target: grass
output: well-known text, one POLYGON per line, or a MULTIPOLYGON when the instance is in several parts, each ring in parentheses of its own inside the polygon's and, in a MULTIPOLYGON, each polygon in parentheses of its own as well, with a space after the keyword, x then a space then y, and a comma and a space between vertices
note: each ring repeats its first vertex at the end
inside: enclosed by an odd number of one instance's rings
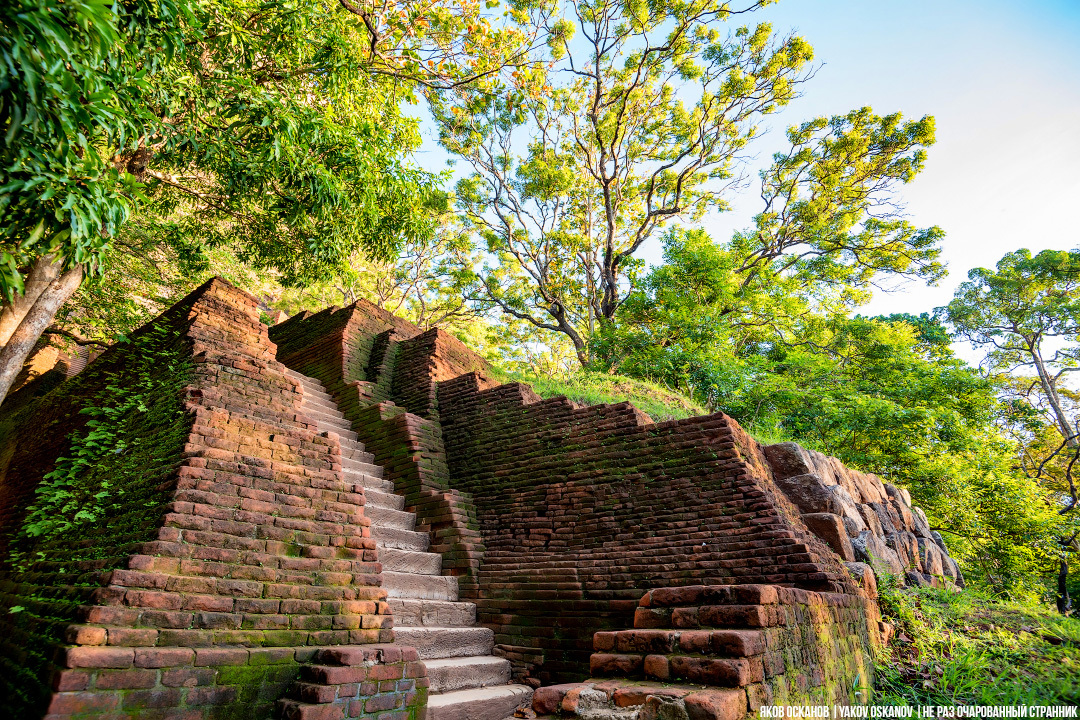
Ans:
POLYGON ((685 396, 657 384, 628 377, 603 373, 581 371, 567 378, 558 378, 547 376, 538 376, 495 369, 493 374, 500 382, 522 382, 530 385, 537 394, 544 398, 564 396, 573 401, 586 404, 611 404, 629 400, 638 408, 657 421, 684 418, 707 414, 707 410, 685 396))
POLYGON ((1080 620, 1064 617, 1047 609, 994 600, 972 590, 957 592, 927 588, 898 588, 893 580, 883 579, 880 602, 884 618, 896 626, 896 634, 878 659, 875 703, 899 705, 1058 705, 1080 703, 1080 620))

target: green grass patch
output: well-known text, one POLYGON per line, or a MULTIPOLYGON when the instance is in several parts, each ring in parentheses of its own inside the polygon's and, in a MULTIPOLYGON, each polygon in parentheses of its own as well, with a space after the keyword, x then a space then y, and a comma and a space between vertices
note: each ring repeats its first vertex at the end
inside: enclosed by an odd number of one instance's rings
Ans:
POLYGON ((1040 705, 1073 704, 1080 702, 1080 620, 1063 617, 1049 609, 995 600, 972 590, 961 592, 933 589, 898 588, 893 580, 882 581, 880 602, 883 615, 898 628, 896 634, 877 660, 876 703, 900 705, 1040 705))
POLYGON ((582 371, 565 378, 508 372, 495 368, 493 373, 496 379, 502 382, 522 382, 530 385, 537 394, 544 398, 564 396, 573 401, 586 404, 607 404, 628 401, 657 421, 684 418, 707 414, 707 410, 685 396, 657 384, 624 376, 594 372, 582 371))

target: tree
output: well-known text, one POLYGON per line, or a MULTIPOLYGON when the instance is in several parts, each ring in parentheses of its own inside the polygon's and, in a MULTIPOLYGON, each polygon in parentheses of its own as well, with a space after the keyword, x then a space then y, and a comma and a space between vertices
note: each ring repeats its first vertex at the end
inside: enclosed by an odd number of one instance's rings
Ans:
MULTIPOLYGON (((1076 393, 1063 387, 1063 377, 1080 369, 1080 250, 1063 251, 1045 250, 1034 256, 1027 249, 1022 249, 1004 256, 993 269, 973 268, 946 309, 948 320, 960 335, 977 347, 989 348, 986 360, 989 370, 1006 376, 1015 390, 1009 419, 1019 441, 1021 469, 1058 493, 1058 511, 1062 516, 1075 510, 1079 501, 1075 474, 1080 456, 1080 417, 1076 393), (1043 430, 1053 428, 1057 437, 1050 440, 1043 430), (1035 377, 1024 379, 1024 372, 1033 372, 1035 377)), ((1078 530, 1060 538, 1062 552, 1058 574, 1059 608, 1064 614, 1072 606, 1068 593, 1068 553, 1077 550, 1078 530)))
MULTIPOLYGON (((767 26, 740 29, 727 41, 710 43, 717 17, 697 19, 684 32, 697 42, 668 40, 654 56, 630 43, 635 27, 631 7, 603 5, 607 14, 580 20, 591 52, 584 65, 574 55, 575 46, 564 40, 568 81, 542 101, 492 108, 486 124, 465 121, 461 112, 445 120, 444 140, 473 164, 474 175, 458 184, 459 206, 498 264, 478 273, 478 295, 511 315, 570 337, 583 364, 589 361, 589 340, 613 320, 639 275, 640 263, 634 256, 646 239, 674 218, 696 218, 709 209, 724 209, 725 192, 731 189, 736 155, 758 133, 757 120, 792 98, 811 50, 798 38, 773 39, 767 26), (513 136, 521 126, 538 133, 539 138, 515 164, 513 136), (684 107, 689 78, 700 83, 695 107, 684 107), (621 24, 604 18, 622 11, 632 17, 621 24)), ((925 165, 925 147, 934 142, 933 118, 905 123, 898 113, 880 118, 865 107, 843 116, 816 119, 788 130, 790 145, 761 177, 764 206, 752 229, 739 234, 725 247, 733 257, 731 294, 744 296, 780 282, 833 291, 848 305, 865 299, 867 288, 884 274, 916 276, 933 282, 943 274, 938 258, 939 228, 917 229, 904 220, 894 194, 897 185, 911 181, 925 165)), ((649 27, 643 27, 638 45, 650 49, 649 27)))
POLYGON ((0 401, 42 331, 86 276, 99 274, 118 235, 133 231, 189 255, 230 244, 242 260, 279 273, 283 283, 296 284, 331 275, 359 249, 387 257, 399 239, 431 231, 427 209, 441 203, 432 177, 409 166, 408 153, 419 142, 414 122, 401 115, 398 105, 415 91, 497 85, 500 69, 526 61, 530 41, 519 29, 494 27, 474 3, 452 0, 417 3, 327 3, 239 0, 132 0, 111 6, 87 0, 18 0, 18 11, 5 13, 0 49, 0 219, 0 401))
POLYGON ((459 209, 497 264, 478 273, 476 297, 531 325, 567 335, 583 364, 588 361, 588 338, 600 323, 611 321, 620 305, 627 276, 640 264, 635 255, 647 238, 677 217, 695 217, 722 204, 723 192, 734 182, 737 155, 758 132, 757 121, 793 99, 811 56, 811 49, 800 37, 776 37, 767 24, 740 28, 724 39, 718 28, 731 17, 757 9, 767 2, 750 2, 740 11, 719 0, 641 4, 625 0, 566 4, 569 19, 537 7, 527 18, 549 35, 551 69, 526 92, 435 105, 445 146, 468 161, 474 172, 457 185, 459 209))

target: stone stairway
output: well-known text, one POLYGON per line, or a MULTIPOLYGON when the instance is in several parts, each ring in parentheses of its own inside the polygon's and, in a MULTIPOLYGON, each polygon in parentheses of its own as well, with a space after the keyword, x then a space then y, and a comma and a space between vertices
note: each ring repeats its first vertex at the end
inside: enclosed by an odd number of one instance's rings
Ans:
POLYGON ((319 381, 290 370, 289 374, 301 382, 304 394, 302 409, 307 416, 316 421, 320 432, 331 431, 340 437, 344 480, 364 487, 366 516, 371 519, 371 534, 376 540, 383 581, 394 618, 396 643, 416 648, 427 669, 430 691, 426 720, 502 720, 513 715, 516 708, 529 702, 532 691, 529 687, 510 683, 511 667, 507 660, 493 656, 494 632, 476 624, 476 605, 458 600, 457 578, 441 575, 441 555, 428 552, 429 535, 415 531, 416 514, 405 510, 405 497, 395 494, 392 481, 383 477, 383 470, 365 450, 351 426, 319 381))

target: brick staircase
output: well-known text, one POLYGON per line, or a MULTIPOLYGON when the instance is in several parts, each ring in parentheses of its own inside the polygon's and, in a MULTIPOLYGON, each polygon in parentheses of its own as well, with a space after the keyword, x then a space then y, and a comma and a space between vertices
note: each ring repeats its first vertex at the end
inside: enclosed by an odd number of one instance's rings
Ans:
POLYGON ((290 370, 289 374, 301 382, 304 391, 303 412, 317 422, 319 430, 333 432, 340 436, 343 478, 364 488, 366 517, 370 518, 372 535, 376 540, 383 582, 394 618, 396 644, 414 647, 426 666, 430 692, 426 720, 504 720, 529 701, 532 693, 529 687, 510 683, 511 666, 506 659, 493 657, 494 631, 476 625, 476 605, 458 600, 457 578, 441 575, 442 556, 428 551, 429 535, 415 530, 417 515, 404 509, 405 497, 395 494, 393 482, 383 477, 383 470, 359 442, 348 421, 319 381, 290 370))

